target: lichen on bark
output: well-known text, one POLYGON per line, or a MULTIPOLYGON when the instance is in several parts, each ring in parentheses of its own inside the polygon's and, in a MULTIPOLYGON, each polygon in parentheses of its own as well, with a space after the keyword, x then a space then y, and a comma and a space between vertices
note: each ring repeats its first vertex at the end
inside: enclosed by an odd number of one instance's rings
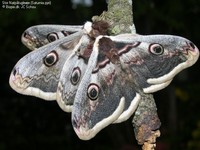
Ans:
POLYGON ((109 35, 117 35, 123 33, 135 33, 135 28, 133 22, 132 0, 109 0, 108 3, 108 11, 104 11, 100 16, 94 16, 92 19, 92 21, 106 21, 110 26, 108 30, 109 35))

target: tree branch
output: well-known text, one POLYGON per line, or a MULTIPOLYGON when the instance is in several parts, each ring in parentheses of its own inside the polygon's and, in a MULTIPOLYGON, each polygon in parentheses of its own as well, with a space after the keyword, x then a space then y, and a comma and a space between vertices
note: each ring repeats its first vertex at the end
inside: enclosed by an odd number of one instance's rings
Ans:
POLYGON ((105 21, 109 23, 110 27, 108 33, 109 31, 109 35, 115 35, 123 33, 135 33, 135 28, 133 24, 133 20, 132 5, 132 1, 130 0, 109 0, 108 3, 108 11, 104 11, 100 16, 95 16, 91 19, 94 21, 105 21))
POLYGON ((132 121, 136 138, 138 142, 138 144, 143 145, 143 150, 151 150, 155 148, 156 144, 156 138, 160 136, 160 132, 159 130, 161 123, 157 113, 157 109, 153 95, 149 94, 141 94, 142 97, 138 107, 133 117, 133 121, 132 121))

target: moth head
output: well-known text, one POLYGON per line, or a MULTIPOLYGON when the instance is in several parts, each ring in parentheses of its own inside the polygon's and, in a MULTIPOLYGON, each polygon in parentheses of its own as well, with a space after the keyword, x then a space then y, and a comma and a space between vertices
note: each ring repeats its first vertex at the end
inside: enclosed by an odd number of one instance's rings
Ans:
POLYGON ((94 37, 95 38, 99 36, 100 35, 108 35, 108 30, 109 26, 108 22, 104 21, 94 21, 92 25, 92 31, 90 32, 90 36, 94 37))
POLYGON ((90 23, 92 22, 86 22, 84 26, 84 28, 86 32, 90 37, 94 39, 98 37, 100 35, 107 35, 108 33, 109 24, 105 21, 93 21, 95 22, 90 23))

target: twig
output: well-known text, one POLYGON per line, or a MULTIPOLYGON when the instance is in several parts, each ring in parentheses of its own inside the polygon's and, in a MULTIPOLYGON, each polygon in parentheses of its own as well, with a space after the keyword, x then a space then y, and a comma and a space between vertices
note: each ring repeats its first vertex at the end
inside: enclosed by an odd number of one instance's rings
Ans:
POLYGON ((157 110, 154 98, 153 97, 151 94, 143 94, 142 97, 141 102, 140 102, 138 107, 133 118, 133 121, 132 121, 134 128, 136 138, 138 142, 138 144, 143 145, 143 150, 152 150, 155 148, 156 144, 156 138, 160 136, 160 132, 159 129, 161 124, 157 114, 157 110))

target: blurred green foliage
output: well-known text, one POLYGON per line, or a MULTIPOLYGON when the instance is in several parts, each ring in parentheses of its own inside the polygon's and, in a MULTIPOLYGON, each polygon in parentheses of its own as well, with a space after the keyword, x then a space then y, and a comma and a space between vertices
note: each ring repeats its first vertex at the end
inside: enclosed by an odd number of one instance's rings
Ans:
MULTIPOLYGON (((70 115, 63 112, 55 102, 47 102, 33 97, 25 96, 18 94, 11 89, 8 84, 9 75, 16 62, 30 51, 21 44, 21 35, 24 30, 29 27, 38 24, 82 24, 87 20, 91 20, 92 16, 101 14, 103 10, 107 10, 105 0, 94 0, 92 7, 86 7, 82 5, 77 5, 76 9, 73 9, 71 1, 67 0, 60 1, 51 1, 51 6, 37 6, 37 9, 28 9, 24 10, 20 9, 9 9, 1 8, 0 13, 0 33, 1 45, 0 52, 1 82, 0 91, 1 89, 0 112, 0 150, 25 149, 33 150, 48 149, 55 149, 60 150, 67 149, 76 150, 84 148, 94 150, 119 149, 138 149, 131 123, 131 119, 124 123, 111 125, 103 130, 93 139, 89 141, 80 141, 75 134, 71 125, 70 115)), ((200 127, 199 123, 200 115, 200 80, 199 61, 194 66, 188 69, 175 78, 172 84, 176 89, 171 92, 170 87, 154 95, 158 106, 158 112, 162 122, 161 132, 161 136, 158 140, 158 148, 174 150, 172 149, 200 149, 200 127), (171 105, 170 97, 171 93, 175 98, 173 105, 171 105), (175 108, 173 113, 170 114, 172 106, 175 108)), ((185 37, 193 41, 200 49, 200 18, 200 0, 194 0, 177 1, 171 0, 165 1, 153 0, 133 0, 134 21, 138 33, 143 34, 173 34, 185 37)))

